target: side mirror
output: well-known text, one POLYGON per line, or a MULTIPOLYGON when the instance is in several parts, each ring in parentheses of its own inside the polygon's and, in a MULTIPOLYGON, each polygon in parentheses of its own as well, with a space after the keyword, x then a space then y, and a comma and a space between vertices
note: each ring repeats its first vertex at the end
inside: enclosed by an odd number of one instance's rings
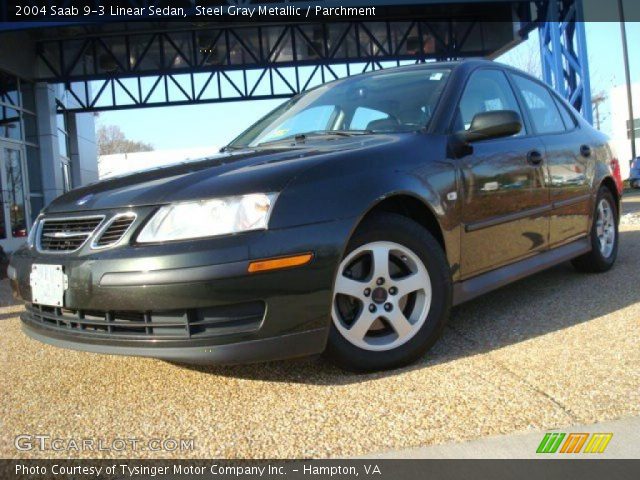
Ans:
POLYGON ((522 122, 520 116, 517 112, 509 110, 492 111, 479 113, 474 116, 469 130, 462 131, 456 134, 463 142, 470 143, 482 140, 512 136, 520 132, 522 128, 522 122))

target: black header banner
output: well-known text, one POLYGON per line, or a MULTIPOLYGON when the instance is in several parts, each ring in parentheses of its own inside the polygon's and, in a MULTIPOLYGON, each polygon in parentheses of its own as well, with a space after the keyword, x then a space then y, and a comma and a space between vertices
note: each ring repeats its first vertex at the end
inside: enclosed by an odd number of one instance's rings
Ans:
POLYGON ((391 480, 434 479, 461 480, 502 479, 535 480, 566 479, 593 480, 636 480, 640 474, 640 460, 597 460, 593 459, 549 460, 378 460, 374 459, 350 460, 147 460, 114 459, 110 460, 0 460, 0 477, 9 480, 18 479, 41 480, 108 480, 145 479, 162 480, 177 479, 220 480, 257 479, 274 480, 278 479, 297 480, 325 479, 344 480, 360 479, 391 480))
MULTIPOLYGON (((26 28, 24 24, 38 22, 55 22, 59 24, 80 24, 102 22, 162 21, 215 22, 239 21, 243 22, 324 21, 377 21, 428 17, 434 21, 542 21, 550 4, 559 7, 559 0, 338 0, 119 0, 108 2, 93 0, 0 0, 0 23, 12 23, 15 28, 26 28)), ((585 21, 619 21, 621 17, 617 0, 562 0, 562 10, 572 5, 582 10, 585 21)), ((622 0, 625 21, 640 21, 640 3, 636 0, 622 0)), ((11 25, 0 25, 3 30, 11 29, 11 25)))

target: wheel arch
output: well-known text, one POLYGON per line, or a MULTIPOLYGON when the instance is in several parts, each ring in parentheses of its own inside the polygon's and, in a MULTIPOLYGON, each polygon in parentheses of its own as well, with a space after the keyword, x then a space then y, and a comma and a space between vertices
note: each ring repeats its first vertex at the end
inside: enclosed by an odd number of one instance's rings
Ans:
POLYGON ((606 176, 601 180, 600 186, 606 187, 611 193, 616 203, 616 214, 617 216, 616 221, 619 221, 621 214, 621 196, 618 190, 615 180, 611 176, 606 176))
POLYGON ((422 226, 431 233, 441 246, 446 257, 447 251, 447 247, 444 235, 444 231, 436 215, 431 207, 423 200, 414 194, 407 192, 398 192, 379 199, 367 210, 354 227, 354 232, 367 219, 380 212, 395 213, 409 218, 422 226))

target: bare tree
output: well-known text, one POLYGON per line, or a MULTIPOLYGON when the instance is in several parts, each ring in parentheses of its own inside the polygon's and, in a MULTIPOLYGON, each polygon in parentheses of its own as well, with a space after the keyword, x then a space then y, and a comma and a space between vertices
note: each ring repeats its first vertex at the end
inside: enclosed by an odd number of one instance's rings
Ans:
POLYGON ((496 60, 511 66, 512 66, 525 72, 537 78, 542 78, 542 71, 540 51, 538 42, 529 39, 503 55, 496 60))
POLYGON ((601 128, 601 123, 608 118, 608 114, 601 112, 601 106, 606 103, 608 99, 608 95, 605 91, 601 91, 591 96, 591 101, 592 107, 594 114, 595 125, 598 130, 602 129, 601 128))
POLYGON ((104 155, 153 151, 154 149, 152 145, 147 143, 127 139, 121 129, 115 125, 101 125, 97 130, 96 135, 99 155, 104 155))

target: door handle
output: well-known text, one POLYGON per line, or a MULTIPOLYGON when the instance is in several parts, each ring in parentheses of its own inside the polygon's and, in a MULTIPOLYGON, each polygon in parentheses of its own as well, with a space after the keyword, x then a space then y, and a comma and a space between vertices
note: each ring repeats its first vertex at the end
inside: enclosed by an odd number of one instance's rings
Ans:
POLYGON ((580 148, 580 154, 584 157, 590 157, 591 155, 591 148, 587 145, 582 145, 580 148))
POLYGON ((527 160, 530 164, 534 165, 538 165, 542 163, 543 159, 543 157, 542 153, 537 150, 533 150, 527 153, 527 160))

